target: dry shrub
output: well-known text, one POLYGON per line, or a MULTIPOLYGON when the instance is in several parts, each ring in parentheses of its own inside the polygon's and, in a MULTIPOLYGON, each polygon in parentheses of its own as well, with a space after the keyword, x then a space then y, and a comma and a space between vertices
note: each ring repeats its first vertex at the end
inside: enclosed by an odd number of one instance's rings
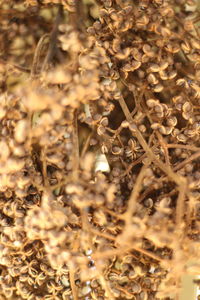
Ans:
POLYGON ((178 297, 182 274, 200 274, 200 159, 199 137, 200 133, 200 34, 198 26, 200 19, 197 1, 176 0, 143 0, 139 1, 125 0, 36 0, 16 1, 1 1, 0 17, 1 21, 0 40, 0 118, 1 122, 0 145, 0 299, 97 299, 133 299, 137 300, 172 299, 178 297))

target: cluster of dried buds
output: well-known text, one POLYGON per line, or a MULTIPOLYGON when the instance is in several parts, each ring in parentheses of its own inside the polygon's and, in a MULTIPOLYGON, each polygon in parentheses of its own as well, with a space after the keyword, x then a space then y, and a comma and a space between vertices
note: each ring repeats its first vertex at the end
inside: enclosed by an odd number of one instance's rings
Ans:
POLYGON ((0 299, 57 300, 95 299, 173 300, 179 295, 182 275, 187 274, 199 275, 200 223, 200 75, 199 9, 197 0, 143 0, 139 1, 125 0, 11 0, 0 4, 1 15, 0 48, 0 255, 0 299))

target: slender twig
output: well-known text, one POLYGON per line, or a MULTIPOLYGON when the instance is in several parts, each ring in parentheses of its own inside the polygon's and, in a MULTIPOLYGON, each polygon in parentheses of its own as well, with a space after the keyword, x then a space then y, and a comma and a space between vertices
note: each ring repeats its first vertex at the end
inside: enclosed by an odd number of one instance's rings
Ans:
POLYGON ((200 148, 198 147, 193 146, 189 145, 175 144, 166 144, 167 148, 177 148, 189 150, 194 151, 200 151, 200 148))
POLYGON ((93 132, 89 133, 89 134, 86 140, 80 155, 81 158, 83 158, 88 149, 92 135, 93 135, 93 132))
POLYGON ((72 295, 74 300, 78 300, 77 287, 76 289, 75 280, 75 271, 73 267, 74 266, 70 267, 69 268, 69 277, 72 293, 72 295))
POLYGON ((164 139, 162 135, 157 131, 156 130, 156 134, 160 143, 160 144, 164 151, 165 157, 165 161, 167 165, 170 165, 170 161, 169 156, 167 144, 164 139))
POLYGON ((136 206, 138 198, 140 191, 142 188, 142 182, 144 178, 147 167, 148 166, 144 165, 141 170, 138 176, 137 177, 136 181, 134 185, 134 187, 129 198, 128 203, 127 209, 124 215, 125 223, 126 221, 126 226, 128 226, 132 224, 132 216, 134 213, 136 209, 136 206))
POLYGON ((77 112, 76 110, 74 114, 74 118, 73 135, 73 143, 74 147, 73 152, 73 176, 74 180, 77 180, 78 176, 79 162, 79 146, 78 129, 77 116, 77 112))
POLYGON ((54 25, 52 31, 50 35, 49 45, 46 57, 45 58, 42 66, 41 71, 45 71, 53 57, 57 48, 57 38, 59 30, 58 29, 60 23, 62 19, 63 9, 62 5, 59 5, 57 14, 54 25))
POLYGON ((31 78, 35 77, 37 75, 38 71, 38 66, 40 59, 41 52, 43 48, 46 38, 50 37, 49 36, 49 34, 44 34, 40 39, 38 43, 35 51, 32 65, 31 70, 31 78))
POLYGON ((199 151, 195 153, 188 158, 183 161, 174 167, 174 171, 176 171, 182 168, 187 164, 196 159, 200 157, 200 151, 199 151))

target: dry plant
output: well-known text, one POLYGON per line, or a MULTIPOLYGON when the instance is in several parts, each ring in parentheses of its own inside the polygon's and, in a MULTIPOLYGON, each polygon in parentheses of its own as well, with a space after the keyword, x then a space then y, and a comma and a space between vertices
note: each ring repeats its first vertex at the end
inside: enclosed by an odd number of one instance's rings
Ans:
POLYGON ((200 274, 200 120, 200 11, 196 0, 16 0, 4 1, 0 3, 0 121, 0 299, 56 300, 85 299, 103 300, 107 299, 162 300, 179 299, 181 279, 184 274, 200 274))

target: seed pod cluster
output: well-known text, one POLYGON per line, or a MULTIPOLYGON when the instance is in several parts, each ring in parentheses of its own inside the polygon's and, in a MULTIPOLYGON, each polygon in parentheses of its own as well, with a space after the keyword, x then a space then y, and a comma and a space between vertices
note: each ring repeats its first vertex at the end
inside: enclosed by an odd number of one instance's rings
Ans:
POLYGON ((0 48, 0 206, 0 299, 58 300, 97 299, 171 300, 178 298, 181 275, 199 273, 200 219, 200 174, 199 170, 200 144, 200 70, 199 11, 196 1, 152 0, 133 1, 129 0, 62 0, 11 0, 0 4, 1 15, 0 48))

